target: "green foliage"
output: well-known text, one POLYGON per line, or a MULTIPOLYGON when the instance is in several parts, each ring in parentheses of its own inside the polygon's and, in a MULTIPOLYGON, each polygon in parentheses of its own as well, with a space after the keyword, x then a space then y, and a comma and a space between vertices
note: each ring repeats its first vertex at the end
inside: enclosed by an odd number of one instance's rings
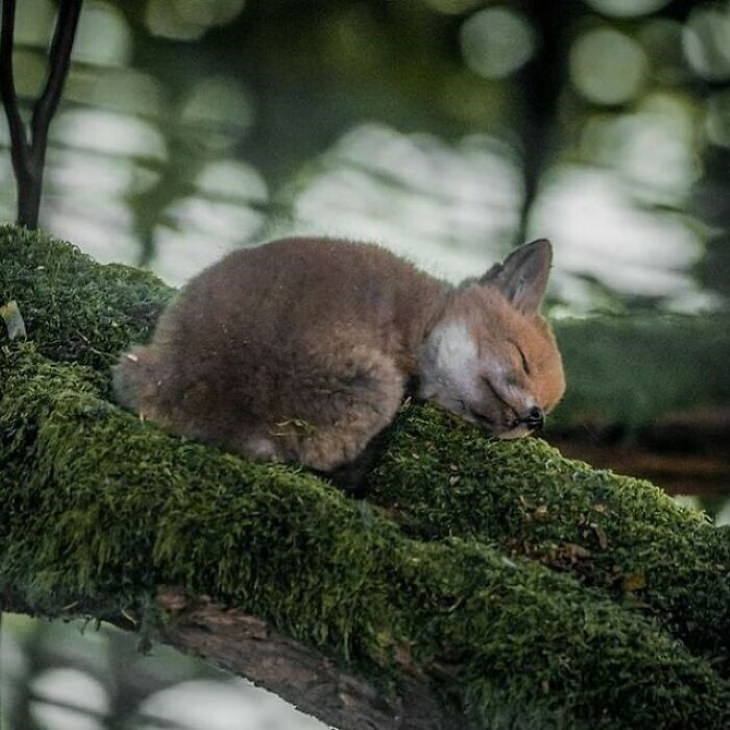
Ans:
POLYGON ((382 462, 373 475, 375 509, 367 510, 315 476, 284 466, 254 464, 169 435, 109 403, 107 356, 149 331, 151 306, 159 306, 170 294, 154 280, 121 267, 98 267, 69 246, 6 228, 0 234, 0 254, 13 264, 0 272, 0 298, 18 300, 32 342, 4 344, 0 349, 0 492, 0 579, 49 616, 67 615, 79 599, 100 616, 112 609, 140 611, 157 585, 176 584, 263 617, 288 634, 356 667, 373 681, 388 687, 403 670, 428 677, 449 704, 483 728, 725 728, 730 726, 730 685, 722 673, 727 669, 729 532, 712 527, 698 514, 680 508, 650 485, 570 462, 540 441, 490 442, 479 431, 430 407, 410 406, 399 415, 382 462))
POLYGON ((621 424, 631 429, 650 423, 657 416, 679 410, 690 410, 703 406, 730 405, 730 380, 727 376, 727 363, 730 359, 730 315, 725 313, 700 316, 660 315, 603 316, 599 318, 559 321, 556 331, 565 363, 569 386, 564 400, 555 415, 558 424, 582 423, 621 424))

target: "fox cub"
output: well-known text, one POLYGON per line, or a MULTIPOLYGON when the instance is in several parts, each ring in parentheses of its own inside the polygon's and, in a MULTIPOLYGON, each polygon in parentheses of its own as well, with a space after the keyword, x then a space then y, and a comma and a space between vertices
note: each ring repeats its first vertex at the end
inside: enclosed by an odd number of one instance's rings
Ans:
POLYGON ((115 395, 122 404, 174 432, 256 459, 299 463, 327 473, 354 461, 391 421, 410 386, 416 396, 429 400, 501 438, 518 438, 542 427, 545 416, 563 396, 564 380, 561 358, 549 326, 539 313, 553 255, 549 241, 541 240, 522 246, 480 278, 468 279, 455 288, 430 276, 377 245, 325 239, 290 238, 232 253, 191 280, 160 317, 152 342, 124 354, 114 372, 115 395))

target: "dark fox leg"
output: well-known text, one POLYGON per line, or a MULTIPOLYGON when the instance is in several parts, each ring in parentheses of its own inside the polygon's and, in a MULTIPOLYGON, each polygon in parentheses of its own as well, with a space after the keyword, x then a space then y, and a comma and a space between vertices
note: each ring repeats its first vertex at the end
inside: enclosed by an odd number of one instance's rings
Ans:
POLYGON ((377 452, 377 441, 372 441, 393 419, 403 397, 405 386, 405 377, 391 358, 375 348, 344 342, 333 347, 333 354, 326 363, 320 363, 313 359, 306 363, 307 377, 299 378, 298 383, 307 385, 296 393, 297 402, 291 403, 294 418, 282 421, 283 431, 276 434, 275 439, 284 452, 293 454, 293 460, 319 472, 329 474, 346 465, 356 463, 354 471, 367 462, 366 450, 377 452))
POLYGON ((391 426, 386 426, 370 440, 363 451, 351 462, 342 465, 329 472, 318 472, 338 487, 352 496, 358 499, 364 498, 370 485, 369 474, 376 465, 387 446, 391 431, 391 426))

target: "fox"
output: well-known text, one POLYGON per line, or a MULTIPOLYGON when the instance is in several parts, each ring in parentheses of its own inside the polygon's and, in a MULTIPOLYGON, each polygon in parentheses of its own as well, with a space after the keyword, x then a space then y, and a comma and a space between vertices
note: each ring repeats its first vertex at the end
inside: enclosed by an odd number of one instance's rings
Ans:
POLYGON ((297 464, 333 477, 366 456, 409 395, 432 403, 502 439, 519 438, 539 430, 566 390, 563 365, 553 332, 541 309, 552 261, 552 246, 545 238, 522 245, 482 275, 451 286, 377 244, 325 238, 292 237, 232 252, 190 280, 161 314, 149 345, 138 345, 122 355, 113 372, 113 390, 118 403, 173 433, 255 460, 297 464))

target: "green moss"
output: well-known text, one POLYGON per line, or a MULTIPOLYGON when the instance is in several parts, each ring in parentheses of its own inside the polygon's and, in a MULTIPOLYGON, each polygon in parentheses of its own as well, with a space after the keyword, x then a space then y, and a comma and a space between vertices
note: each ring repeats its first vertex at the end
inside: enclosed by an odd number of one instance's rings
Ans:
POLYGON ((511 555, 525 556, 558 570, 572 573, 585 584, 603 588, 618 602, 656 616, 679 638, 716 663, 725 674, 730 674, 730 528, 714 528, 702 513, 682 507, 653 485, 563 458, 558 451, 537 439, 508 442, 486 439, 479 430, 431 407, 403 409, 393 428, 387 452, 372 477, 374 486, 369 498, 384 507, 414 539, 437 540, 454 535, 490 542, 511 555))
POLYGON ((17 301, 30 338, 38 345, 40 351, 52 359, 76 362, 106 371, 130 342, 146 339, 160 312, 175 292, 152 275, 133 268, 115 264, 99 265, 71 244, 57 241, 43 233, 7 225, 0 228, 0 305, 12 300, 17 301))
MULTIPOLYGON (((356 503, 314 477, 287 468, 255 464, 171 437, 103 400, 98 375, 85 366, 51 364, 29 345, 12 347, 0 362, 6 388, 0 407, 2 494, 7 508, 0 517, 0 575, 52 616, 80 595, 125 607, 159 584, 180 584, 268 619, 285 632, 359 666, 374 679, 393 675, 395 656, 438 680, 439 689, 482 727, 599 727, 724 728, 730 720, 730 688, 703 659, 692 656, 651 619, 617 605, 598 591, 530 560, 512 559, 483 543, 455 538, 425 542, 408 537, 390 520, 364 513, 356 503)), ((424 422, 439 416, 419 409, 424 422)))

